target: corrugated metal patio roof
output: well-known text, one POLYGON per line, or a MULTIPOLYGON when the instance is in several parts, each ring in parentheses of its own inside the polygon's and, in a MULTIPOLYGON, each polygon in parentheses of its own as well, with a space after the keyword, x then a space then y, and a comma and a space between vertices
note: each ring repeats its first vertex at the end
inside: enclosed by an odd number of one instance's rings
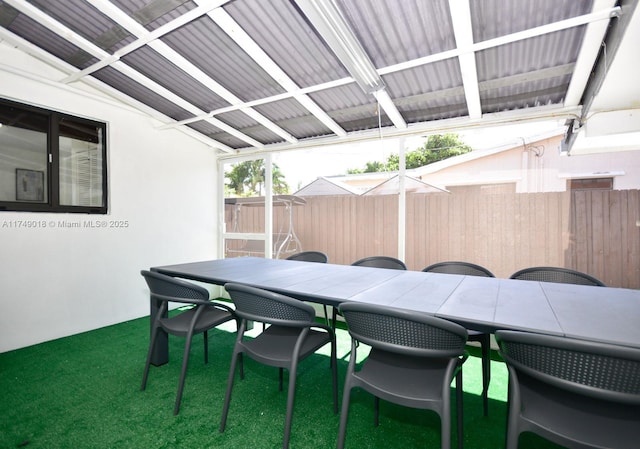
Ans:
POLYGON ((471 0, 121 0, 0 0, 0 38, 51 63, 67 74, 59 83, 86 82, 108 93, 118 92, 131 104, 160 119, 164 127, 178 127, 224 153, 233 154, 292 148, 385 135, 396 136, 496 123, 554 118, 582 119, 602 80, 600 65, 611 64, 629 18, 639 1, 471 0), (346 59, 332 45, 332 30, 323 29, 309 10, 334 7, 362 49, 346 59), (364 87, 349 62, 372 67, 374 80, 364 87))

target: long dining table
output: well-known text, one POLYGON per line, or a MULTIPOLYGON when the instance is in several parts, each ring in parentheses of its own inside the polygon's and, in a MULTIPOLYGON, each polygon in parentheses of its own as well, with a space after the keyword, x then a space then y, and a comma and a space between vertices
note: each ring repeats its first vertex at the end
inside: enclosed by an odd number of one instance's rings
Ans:
MULTIPOLYGON (((338 307, 342 302, 355 301, 389 306, 425 313, 456 322, 470 329, 492 333, 499 329, 521 330, 640 348, 640 290, 469 276, 306 262, 248 257, 241 257, 154 267, 150 270, 176 277, 210 284, 221 285, 231 282, 244 284, 287 295, 304 301, 338 307)), ((152 361, 156 366, 168 361, 168 345, 166 337, 157 339, 152 361)), ((152 319, 159 310, 152 300, 150 312, 152 319)))

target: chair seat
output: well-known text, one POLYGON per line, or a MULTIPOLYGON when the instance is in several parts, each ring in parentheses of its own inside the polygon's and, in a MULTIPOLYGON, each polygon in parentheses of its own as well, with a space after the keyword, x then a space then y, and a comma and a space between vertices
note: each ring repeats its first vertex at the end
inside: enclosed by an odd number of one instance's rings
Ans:
POLYGON ((521 400, 529 406, 521 410, 523 430, 534 430, 546 438, 561 444, 566 444, 568 440, 582 443, 586 447, 610 448, 610 447, 635 449, 640 441, 640 406, 634 406, 617 403, 594 402, 592 398, 574 394, 540 382, 520 373, 519 376, 521 400), (560 421, 562 426, 557 426, 560 421))
POLYGON ((365 389, 376 396, 386 400, 391 400, 402 405, 417 408, 430 409, 434 406, 428 402, 432 401, 439 404, 442 400, 442 381, 450 361, 445 359, 432 359, 403 356, 396 353, 391 353, 378 349, 372 349, 360 371, 354 373, 354 376, 362 382, 365 389))
MULTIPOLYGON (((242 344, 251 357, 265 364, 273 366, 284 367, 289 366, 291 362, 295 344, 295 337, 300 334, 301 329, 296 327, 291 327, 272 325, 254 339, 244 341, 242 344)), ((299 358, 303 359, 331 341, 330 333, 313 330, 310 329, 301 349, 299 358)))
MULTIPOLYGON (((234 318, 230 312, 213 307, 203 306, 207 308, 200 314, 194 328, 194 333, 200 333, 234 318)), ((193 307, 176 316, 169 318, 160 319, 161 326, 168 332, 174 335, 181 336, 186 336, 190 325, 198 307, 193 307)))
POLYGON ((201 286, 176 278, 155 272, 144 270, 140 271, 149 288, 152 310, 158 311, 151 314, 151 336, 140 390, 145 390, 152 358, 157 339, 163 332, 165 338, 170 335, 185 337, 182 366, 174 408, 174 416, 179 413, 188 365, 191 346, 194 335, 203 333, 204 353, 204 362, 208 363, 208 330, 230 320, 235 320, 239 323, 232 309, 225 304, 209 301, 209 291, 201 286), (186 309, 177 311, 167 318, 169 303, 182 303, 186 309))
POLYGON ((336 346, 335 334, 331 328, 315 322, 315 311, 313 307, 297 299, 261 289, 240 284, 229 283, 224 286, 235 305, 235 313, 241 320, 231 362, 219 430, 224 433, 229 411, 235 375, 236 367, 240 363, 240 377, 243 378, 242 360, 245 355, 262 364, 279 368, 279 389, 283 389, 284 368, 289 371, 286 414, 282 448, 288 449, 291 432, 296 390, 296 379, 299 362, 325 345, 330 344, 330 365, 332 382, 333 412, 337 414, 338 402, 336 346), (253 339, 245 335, 249 322, 264 323, 263 331, 253 339))
MULTIPOLYGON (((479 342, 481 349, 483 380, 483 388, 482 392, 484 416, 488 416, 488 392, 491 375, 491 343, 490 334, 467 329, 468 337, 468 341, 479 342)), ((455 274, 468 276, 495 277, 493 273, 487 269, 477 264, 461 261, 445 261, 436 263, 424 268, 422 272, 430 272, 446 274, 455 274)))
POLYGON ((464 348, 467 340, 467 332, 462 326, 430 315, 384 306, 348 301, 340 305, 351 339, 351 348, 343 392, 342 410, 339 428, 337 448, 344 449, 351 394, 352 388, 361 388, 374 396, 374 425, 378 427, 381 400, 412 408, 430 410, 437 413, 440 419, 441 449, 451 449, 451 383, 455 379, 455 391, 457 418, 458 449, 463 447, 462 365, 468 356, 464 348), (358 353, 360 342, 371 349, 363 362, 359 362, 358 353))
POLYGON ((626 449, 637 448, 640 440, 640 349, 573 338, 514 331, 498 330, 495 336, 509 373, 507 434, 506 445, 507 449, 517 449, 520 435, 524 432, 531 432, 565 447, 585 449, 603 449, 607 448, 626 449))

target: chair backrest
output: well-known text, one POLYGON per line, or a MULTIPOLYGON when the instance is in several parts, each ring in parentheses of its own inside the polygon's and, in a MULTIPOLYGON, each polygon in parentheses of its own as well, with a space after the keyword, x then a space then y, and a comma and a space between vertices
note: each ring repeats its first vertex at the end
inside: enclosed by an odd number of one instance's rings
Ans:
POLYGON ((447 261, 433 264, 428 266, 421 271, 426 272, 430 272, 448 274, 452 274, 467 275, 485 277, 495 277, 492 272, 482 266, 471 263, 459 261, 447 261))
POLYGON ((305 252, 300 252, 292 255, 286 258, 286 260, 292 260, 309 262, 324 263, 328 263, 328 257, 325 253, 318 251, 303 251, 305 252))
POLYGON ((415 356, 428 357, 453 358, 463 354, 468 334, 464 327, 452 322, 429 315, 392 307, 353 302, 347 302, 340 305, 340 310, 344 317, 350 334, 354 339, 375 348, 386 351, 415 356))
POLYGON ((511 275, 509 279, 531 280, 536 281, 562 283, 598 286, 606 286, 603 282, 587 274, 577 271, 569 269, 557 267, 530 267, 518 271, 511 275))
POLYGON ((141 270, 141 274, 144 278, 150 290, 151 296, 156 299, 167 300, 171 297, 188 299, 209 300, 210 294, 205 288, 189 282, 159 273, 145 270, 141 270))
POLYGON ((235 306, 235 314, 243 319, 284 326, 303 327, 314 321, 315 317, 315 308, 299 300, 265 290, 236 283, 226 283, 225 287, 235 306))
POLYGON ((495 335, 505 362, 514 369, 545 383, 567 391, 604 400, 630 404, 640 404, 640 349, 606 344, 568 338, 523 332, 499 330, 495 335))
POLYGON ((371 256, 356 261, 351 264, 353 266, 360 266, 380 268, 394 269, 403 270, 407 270, 406 265, 399 259, 387 256, 371 256))

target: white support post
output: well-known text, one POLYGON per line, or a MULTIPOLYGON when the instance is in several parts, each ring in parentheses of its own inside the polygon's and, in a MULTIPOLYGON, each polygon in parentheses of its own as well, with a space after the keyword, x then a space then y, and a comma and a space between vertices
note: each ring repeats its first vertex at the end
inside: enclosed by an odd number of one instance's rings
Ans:
POLYGON ((265 258, 272 258, 273 246, 273 204, 272 171, 272 153, 267 153, 264 159, 265 173, 264 185, 265 187, 265 233, 264 252, 265 258))
POLYGON ((406 171, 405 142, 405 138, 403 137, 398 139, 399 151, 399 171, 398 175, 399 177, 398 182, 399 187, 398 210, 398 258, 403 261, 405 261, 406 251, 406 200, 405 177, 406 171))

